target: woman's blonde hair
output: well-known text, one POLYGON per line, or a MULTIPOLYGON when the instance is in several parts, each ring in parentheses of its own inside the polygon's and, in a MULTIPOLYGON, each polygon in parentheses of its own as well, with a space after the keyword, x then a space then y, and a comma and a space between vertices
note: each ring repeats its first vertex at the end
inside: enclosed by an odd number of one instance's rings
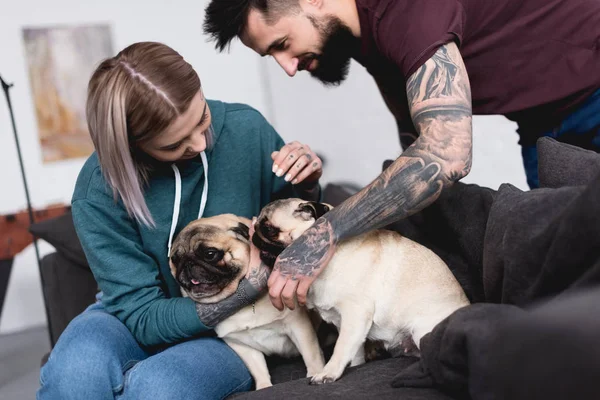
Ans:
MULTIPOLYGON (((201 88, 200 79, 190 64, 177 52, 164 44, 152 42, 141 42, 130 45, 112 58, 104 60, 92 75, 89 83, 86 110, 88 127, 96 150, 103 175, 111 187, 116 201, 120 197, 130 216, 148 226, 154 226, 154 222, 143 196, 144 186, 148 184, 150 167, 147 161, 148 157, 141 150, 139 145, 155 137, 165 130, 176 118, 188 109, 194 97, 201 88)), ((207 137, 207 145, 212 138, 207 137)))

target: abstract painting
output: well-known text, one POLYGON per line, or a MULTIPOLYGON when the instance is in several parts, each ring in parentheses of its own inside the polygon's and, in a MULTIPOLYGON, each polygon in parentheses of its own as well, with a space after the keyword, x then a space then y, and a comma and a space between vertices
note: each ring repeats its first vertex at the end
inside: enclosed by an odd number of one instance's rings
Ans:
POLYGON ((83 26, 29 27, 23 29, 23 34, 32 98, 37 121, 38 134, 41 145, 43 161, 48 162, 89 156, 93 149, 86 122, 85 108, 88 82, 94 70, 103 59, 113 56, 111 31, 109 25, 87 25, 83 26))

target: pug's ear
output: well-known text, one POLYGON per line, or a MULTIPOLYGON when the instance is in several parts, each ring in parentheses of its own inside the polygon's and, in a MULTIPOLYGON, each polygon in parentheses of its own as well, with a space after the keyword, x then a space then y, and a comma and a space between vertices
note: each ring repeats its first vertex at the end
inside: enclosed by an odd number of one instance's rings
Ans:
POLYGON ((250 239, 249 234, 249 227, 242 223, 238 223, 237 227, 230 228, 230 231, 234 232, 235 234, 240 236, 246 240, 248 241, 250 239))
POLYGON ((300 204, 297 209, 295 213, 297 213, 303 216, 308 216, 316 220, 332 209, 328 204, 316 202, 306 202, 300 204))

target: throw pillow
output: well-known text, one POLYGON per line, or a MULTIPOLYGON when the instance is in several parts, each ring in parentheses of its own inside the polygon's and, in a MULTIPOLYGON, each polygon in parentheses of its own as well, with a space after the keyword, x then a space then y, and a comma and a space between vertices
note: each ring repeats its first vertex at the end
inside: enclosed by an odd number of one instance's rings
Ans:
POLYGON ((85 268, 89 268, 88 263, 74 227, 71 211, 59 217, 32 224, 29 230, 33 235, 46 241, 56 248, 56 250, 71 261, 85 268))
POLYGON ((559 142, 552 138, 548 137, 543 137, 537 140, 538 156, 538 168, 540 187, 555 188, 567 186, 585 186, 591 182, 600 172, 600 154, 590 150, 585 149, 568 144, 559 142))

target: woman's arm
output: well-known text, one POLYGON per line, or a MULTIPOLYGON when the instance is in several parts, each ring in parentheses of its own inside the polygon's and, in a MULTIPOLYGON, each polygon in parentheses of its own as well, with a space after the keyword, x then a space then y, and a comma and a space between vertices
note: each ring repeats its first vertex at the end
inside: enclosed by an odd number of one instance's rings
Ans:
POLYGON ((148 346, 177 342, 209 329, 198 318, 193 300, 186 298, 168 298, 163 291, 158 265, 152 257, 145 253, 139 233, 124 209, 115 204, 110 195, 104 197, 94 196, 94 200, 80 199, 73 201, 72 208, 74 224, 94 276, 103 294, 102 302, 106 310, 124 323, 129 329, 140 344, 148 346))

